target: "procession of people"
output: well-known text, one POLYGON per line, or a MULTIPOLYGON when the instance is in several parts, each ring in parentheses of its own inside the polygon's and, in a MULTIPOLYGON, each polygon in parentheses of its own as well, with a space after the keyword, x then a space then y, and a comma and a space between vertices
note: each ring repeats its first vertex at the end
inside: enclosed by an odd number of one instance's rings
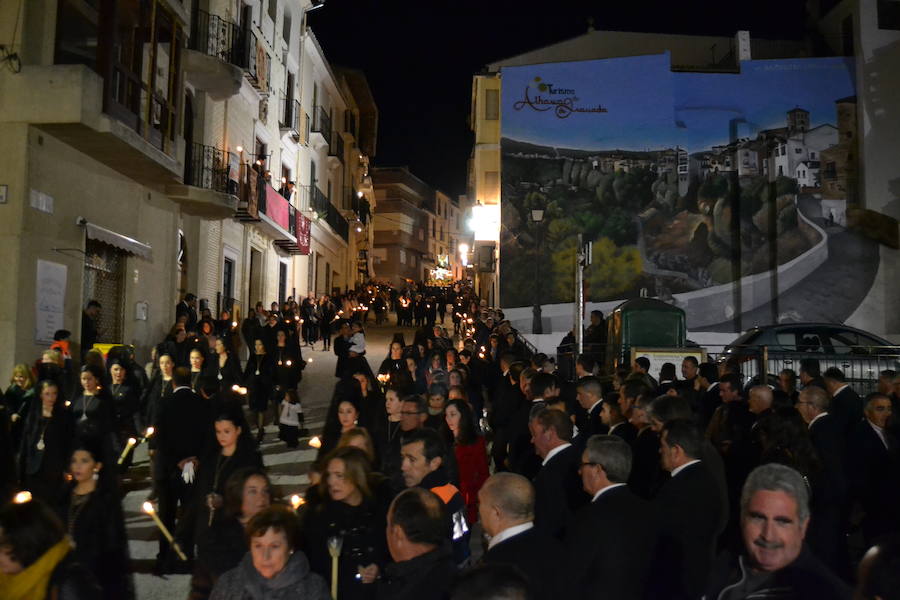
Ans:
MULTIPOLYGON (((128 347, 83 350, 81 362, 55 348, 13 370, 0 412, 0 598, 135 598, 122 498, 138 444, 149 448, 151 488, 144 509, 160 530, 154 574, 190 573, 188 598, 321 599, 603 598, 627 599, 852 598, 897 598, 900 591, 900 412, 900 376, 888 370, 879 374, 878 391, 860 398, 840 371, 805 359, 797 373, 783 371, 777 388, 745 382, 738 362, 700 363, 692 355, 653 374, 642 360, 610 372, 588 355, 577 357, 574 381, 558 372, 553 358, 530 350, 500 310, 492 309, 463 281, 447 287, 367 285, 340 295, 258 304, 245 315, 198 310, 196 295, 186 294, 175 310, 176 322, 143 366, 128 347), (287 448, 317 448, 305 494, 284 502, 270 480, 260 449, 275 440, 266 425, 287 448), (304 415, 303 371, 316 351, 337 356, 324 428, 312 431, 304 415), (386 348, 366 341, 369 326, 397 331, 386 348)), ((98 303, 87 304, 84 329, 96 342, 98 303)))

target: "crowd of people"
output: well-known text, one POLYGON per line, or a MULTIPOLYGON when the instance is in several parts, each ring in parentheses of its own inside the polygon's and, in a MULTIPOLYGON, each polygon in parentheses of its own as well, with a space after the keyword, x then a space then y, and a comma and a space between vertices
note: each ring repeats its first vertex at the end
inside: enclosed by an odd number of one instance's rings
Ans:
MULTIPOLYGON (((814 359, 779 374, 779 386, 744 384, 739 362, 701 363, 691 356, 654 374, 645 358, 609 373, 588 354, 576 360, 574 382, 559 376, 552 358, 530 352, 500 311, 487 308, 465 285, 400 290, 373 284, 341 296, 258 305, 240 320, 225 310, 214 320, 189 293, 176 308, 177 321, 144 367, 127 347, 85 352, 76 382, 65 348, 48 349, 34 365, 16 365, 0 413, 3 498, 25 489, 0 511, 0 598, 131 598, 134 594, 121 499, 135 443, 148 443, 151 459, 150 509, 174 537, 160 536, 156 573, 191 573, 191 599, 461 599, 594 598, 632 599, 847 598, 897 598, 900 593, 900 449, 895 411, 900 395, 900 377, 887 370, 879 375, 879 391, 860 399, 837 368, 821 372, 814 359), (259 454, 268 421, 279 426, 279 438, 291 448, 305 441, 318 450, 305 496, 281 501, 259 454), (322 432, 307 432, 298 384, 315 345, 336 355, 336 381, 322 432), (365 331, 370 311, 381 324, 391 312, 414 332, 396 333, 386 349, 366 345, 365 331), (374 373, 366 356, 384 351, 386 356, 374 373)), ((85 317, 95 319, 100 306, 89 305, 85 317)))

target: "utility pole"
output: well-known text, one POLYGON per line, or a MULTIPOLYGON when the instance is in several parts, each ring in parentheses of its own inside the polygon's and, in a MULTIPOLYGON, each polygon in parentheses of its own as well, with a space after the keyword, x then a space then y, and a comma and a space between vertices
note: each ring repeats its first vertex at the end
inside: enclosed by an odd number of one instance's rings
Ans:
POLYGON ((575 323, 574 330, 575 334, 576 344, 574 360, 583 354, 583 334, 584 312, 584 269, 591 264, 592 248, 592 242, 583 243, 583 235, 578 233, 577 240, 577 249, 575 271, 575 313, 574 317, 575 323))

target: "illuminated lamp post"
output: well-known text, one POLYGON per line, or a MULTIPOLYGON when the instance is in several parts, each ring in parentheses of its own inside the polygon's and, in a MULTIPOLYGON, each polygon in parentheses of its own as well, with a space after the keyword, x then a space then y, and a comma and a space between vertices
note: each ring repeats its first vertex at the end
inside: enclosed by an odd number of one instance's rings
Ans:
POLYGON ((531 209, 531 220, 535 224, 536 234, 535 251, 536 255, 535 266, 537 270, 535 285, 535 297, 533 307, 533 315, 532 334, 542 334, 541 288, 540 284, 541 280, 540 272, 541 256, 540 257, 542 230, 542 224, 544 213, 544 209, 531 209))

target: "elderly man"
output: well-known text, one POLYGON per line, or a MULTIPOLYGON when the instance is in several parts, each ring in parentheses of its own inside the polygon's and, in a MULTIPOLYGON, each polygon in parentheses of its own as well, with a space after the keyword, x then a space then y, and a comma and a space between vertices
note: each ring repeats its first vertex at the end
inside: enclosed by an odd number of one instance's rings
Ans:
POLYGON ((630 474, 632 458, 631 447, 616 435, 595 435, 590 438, 581 457, 580 472, 584 490, 592 497, 590 504, 580 509, 566 535, 566 570, 567 598, 589 598, 602 591, 603 596, 620 600, 641 600, 644 596, 644 587, 655 542, 655 529, 650 515, 650 505, 631 492, 626 484, 630 474))
POLYGON ((576 385, 576 400, 582 411, 579 411, 581 418, 577 424, 579 433, 575 443, 579 448, 583 448, 586 441, 590 436, 599 433, 606 433, 607 428, 603 423, 600 415, 602 407, 602 384, 596 377, 586 376, 578 381, 576 385))
POLYGON ((816 600, 849 599, 852 593, 844 582, 830 572, 803 544, 809 521, 809 492, 802 476, 790 467, 773 463, 758 467, 748 477, 741 494, 741 532, 744 550, 740 557, 727 553, 718 559, 712 571, 705 598, 723 600, 739 600, 747 598, 787 598, 816 600))
POLYGON ((887 428, 892 416, 892 404, 888 397, 876 392, 867 396, 864 411, 865 417, 855 428, 848 444, 848 471, 850 487, 865 512, 862 528, 865 539, 870 544, 880 535, 900 531, 900 517, 896 508, 900 503, 900 483, 896 474, 900 469, 898 454, 900 444, 887 428))
POLYGON ((376 597, 380 600, 442 600, 457 573, 448 541, 448 532, 443 502, 434 494, 424 489, 414 487, 401 492, 391 503, 387 517, 386 539, 389 551, 394 561, 386 567, 384 579, 378 582, 376 597))
POLYGON ((496 473, 487 480, 479 492, 479 517, 485 532, 490 538, 487 551, 483 558, 483 563, 497 565, 512 565, 518 567, 528 579, 531 595, 534 600, 552 599, 557 588, 557 578, 563 571, 563 548, 559 541, 539 528, 533 527, 535 494, 532 484, 521 475, 510 473, 496 473))

